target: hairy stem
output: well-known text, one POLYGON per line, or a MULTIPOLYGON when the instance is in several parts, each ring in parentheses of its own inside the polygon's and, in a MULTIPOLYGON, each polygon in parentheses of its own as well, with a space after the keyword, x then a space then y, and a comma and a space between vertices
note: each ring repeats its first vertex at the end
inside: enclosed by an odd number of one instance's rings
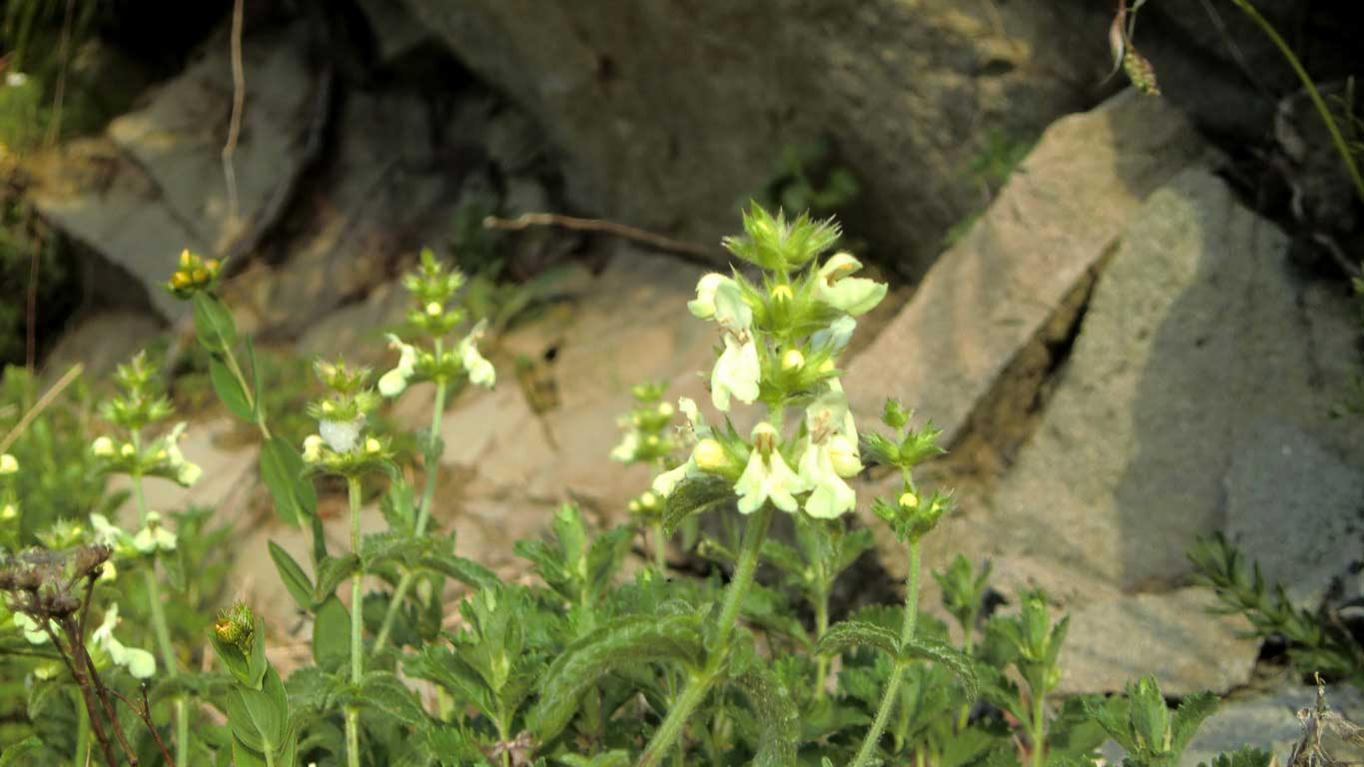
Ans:
MULTIPOLYGON (((438 380, 436 384, 436 394, 426 452, 426 475, 423 493, 418 509, 415 531, 417 537, 422 536, 428 523, 439 471, 439 456, 435 455, 447 389, 445 382, 438 380)), ((372 652, 377 653, 386 645, 397 615, 416 577, 411 571, 404 573, 396 587, 373 645, 372 652)), ((437 358, 440 354, 441 343, 437 338, 435 346, 437 358)))
POLYGON ((718 619, 714 655, 709 659, 705 673, 691 676, 683 690, 637 763, 637 767, 654 767, 662 761, 681 734, 694 710, 706 697, 711 687, 720 675, 719 668, 728 652, 730 639, 745 595, 753 580, 760 558, 760 550, 772 518, 773 506, 769 503, 764 505, 747 524, 734 575, 726 590, 722 610, 718 619))
MULTIPOLYGON (((852 767, 865 767, 870 764, 878 743, 896 703, 906 666, 903 662, 897 659, 894 669, 887 683, 875 720, 866 735, 852 767)), ((902 646, 913 638, 917 622, 920 569, 920 547, 918 539, 911 539, 908 546, 909 558, 904 615, 900 640, 902 646)))
POLYGON ((1033 703, 1032 720, 1030 728, 1030 736, 1032 749, 1031 756, 1031 767, 1043 767, 1045 760, 1045 697, 1041 690, 1035 690, 1033 703))
MULTIPOLYGON (((815 642, 820 640, 828 628, 828 603, 829 599, 828 590, 824 589, 814 599, 815 617, 815 642)), ((828 675, 830 660, 829 656, 825 654, 820 654, 817 659, 817 664, 813 694, 815 700, 821 700, 825 694, 825 682, 828 675)))
MULTIPOLYGON (((361 682, 363 673, 363 567, 359 567, 352 580, 351 621, 351 683, 357 687, 361 682)), ((361 545, 360 526, 361 484, 358 477, 352 476, 347 479, 352 550, 359 558, 361 545)), ((345 731, 347 747, 347 758, 349 767, 360 767, 360 758, 358 744, 359 721, 357 707, 351 706, 345 710, 345 731)))
MULTIPOLYGON (((154 556, 149 562, 144 574, 148 598, 148 606, 157 647, 168 677, 173 679, 179 675, 178 665, 163 606, 156 569, 158 559, 154 556)), ((188 701, 182 693, 174 699, 175 725, 176 729, 175 750, 175 767, 189 767, 189 740, 188 701)), ((141 475, 133 475, 134 496, 141 524, 146 525, 149 512, 145 499, 141 475)))
POLYGON ((667 543, 662 522, 661 520, 652 524, 652 533, 654 548, 654 564, 660 575, 666 575, 667 569, 666 549, 667 543))

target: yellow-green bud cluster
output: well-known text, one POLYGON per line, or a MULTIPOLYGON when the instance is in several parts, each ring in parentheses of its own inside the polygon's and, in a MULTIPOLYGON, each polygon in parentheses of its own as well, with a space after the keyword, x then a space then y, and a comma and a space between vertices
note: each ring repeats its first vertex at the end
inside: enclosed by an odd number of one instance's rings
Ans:
POLYGON ((127 363, 117 367, 113 378, 120 392, 101 404, 100 411, 103 418, 113 424, 130 432, 136 432, 171 415, 172 409, 170 402, 157 388, 153 382, 154 372, 148 363, 144 352, 139 352, 127 363))
POLYGON ((221 271, 222 262, 215 258, 204 258, 186 249, 181 252, 176 270, 164 286, 167 290, 180 299, 190 299, 196 292, 213 290, 221 271))
POLYGON ((20 466, 18 460, 10 453, 1 453, 0 458, 0 543, 7 547, 12 547, 18 545, 19 517, 16 483, 20 466))
POLYGON ((679 447, 671 428, 678 411, 671 403, 662 400, 666 384, 651 383, 637 386, 632 389, 637 405, 618 422, 623 432, 622 440, 611 452, 611 459, 625 463, 656 463, 666 460, 679 447))
POLYGON ((404 276, 403 285, 411 294, 414 305, 407 318, 411 325, 433 338, 443 337, 463 320, 463 311, 449 304, 465 282, 464 275, 457 270, 448 270, 439 262, 431 248, 422 249, 419 269, 404 276))
POLYGON ((890 504, 878 498, 873 504, 873 512, 890 526, 898 539, 905 542, 916 541, 934 529, 944 515, 953 509, 954 503, 950 495, 935 491, 930 495, 925 496, 916 489, 912 482, 906 481, 895 504, 890 504))

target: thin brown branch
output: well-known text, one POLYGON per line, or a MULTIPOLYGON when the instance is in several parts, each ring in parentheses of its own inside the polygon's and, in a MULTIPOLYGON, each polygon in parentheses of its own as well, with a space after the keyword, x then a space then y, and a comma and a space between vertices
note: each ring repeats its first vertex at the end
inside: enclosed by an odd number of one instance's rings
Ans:
POLYGON ((118 718, 117 712, 110 697, 110 691, 104 685, 91 657, 85 647, 83 634, 75 633, 79 630, 68 615, 62 621, 62 626, 72 646, 72 651, 83 664, 87 670, 97 696, 101 702, 116 737, 126 756, 131 767, 135 767, 140 764, 137 754, 130 744, 118 718))
POLYGON ((72 25, 75 13, 75 0, 67 0, 60 36, 58 56, 59 62, 59 73, 55 84, 52 111, 53 115, 45 142, 50 146, 55 145, 60 137, 60 131, 63 105, 69 60, 69 51, 72 33, 72 25))
POLYGON ((235 0, 234 4, 230 38, 233 85, 233 103, 227 139, 222 151, 222 162, 227 188, 229 207, 229 224, 236 221, 239 210, 238 193, 233 159, 240 135, 245 95, 245 85, 242 49, 243 15, 243 0, 235 0))
POLYGON ((134 712, 147 728, 161 752, 165 765, 169 766, 175 764, 173 757, 164 742, 150 715, 150 708, 147 698, 147 686, 143 683, 140 687, 142 696, 142 705, 138 705, 116 690, 109 690, 110 694, 125 704, 134 712))
POLYGON ((83 371, 83 364, 77 363, 55 383, 43 395, 24 415, 20 420, 0 442, 0 453, 5 452, 36 417, 48 407, 62 391, 74 381, 83 371))
POLYGON ((484 228, 513 231, 523 230, 532 226, 552 226, 580 231, 599 232, 641 243, 664 251, 696 257, 712 264, 718 253, 698 244, 678 240, 627 225, 600 219, 581 218, 551 213, 526 213, 512 219, 508 219, 491 216, 486 217, 483 222, 484 228))
POLYGON ((86 708, 92 731, 101 748, 107 767, 119 767, 107 734, 104 730, 98 708, 95 702, 88 679, 77 668, 61 644, 56 633, 52 630, 49 619, 42 618, 40 623, 81 692, 86 708))

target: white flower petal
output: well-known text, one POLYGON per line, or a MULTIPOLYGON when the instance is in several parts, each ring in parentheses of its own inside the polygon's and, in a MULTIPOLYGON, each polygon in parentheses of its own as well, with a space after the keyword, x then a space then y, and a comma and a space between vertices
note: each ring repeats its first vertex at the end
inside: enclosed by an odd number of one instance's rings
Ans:
POLYGON ((716 363, 712 373, 711 386, 712 400, 715 407, 724 413, 729 410, 731 396, 747 404, 754 402, 759 395, 760 367, 756 344, 751 340, 741 343, 727 333, 724 339, 725 349, 716 363))

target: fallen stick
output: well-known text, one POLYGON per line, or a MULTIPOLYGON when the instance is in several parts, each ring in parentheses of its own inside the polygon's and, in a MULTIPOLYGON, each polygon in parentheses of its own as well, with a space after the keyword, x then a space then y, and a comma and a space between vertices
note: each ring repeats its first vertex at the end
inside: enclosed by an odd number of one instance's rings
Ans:
POLYGON ((581 218, 551 213, 525 213, 513 219, 507 219, 491 216, 485 218, 482 225, 487 229, 518 231, 534 226, 552 226, 580 231, 600 232, 648 245, 660 250, 697 257, 712 265, 719 254, 705 247, 693 243, 677 240, 638 228, 606 220, 581 218))

